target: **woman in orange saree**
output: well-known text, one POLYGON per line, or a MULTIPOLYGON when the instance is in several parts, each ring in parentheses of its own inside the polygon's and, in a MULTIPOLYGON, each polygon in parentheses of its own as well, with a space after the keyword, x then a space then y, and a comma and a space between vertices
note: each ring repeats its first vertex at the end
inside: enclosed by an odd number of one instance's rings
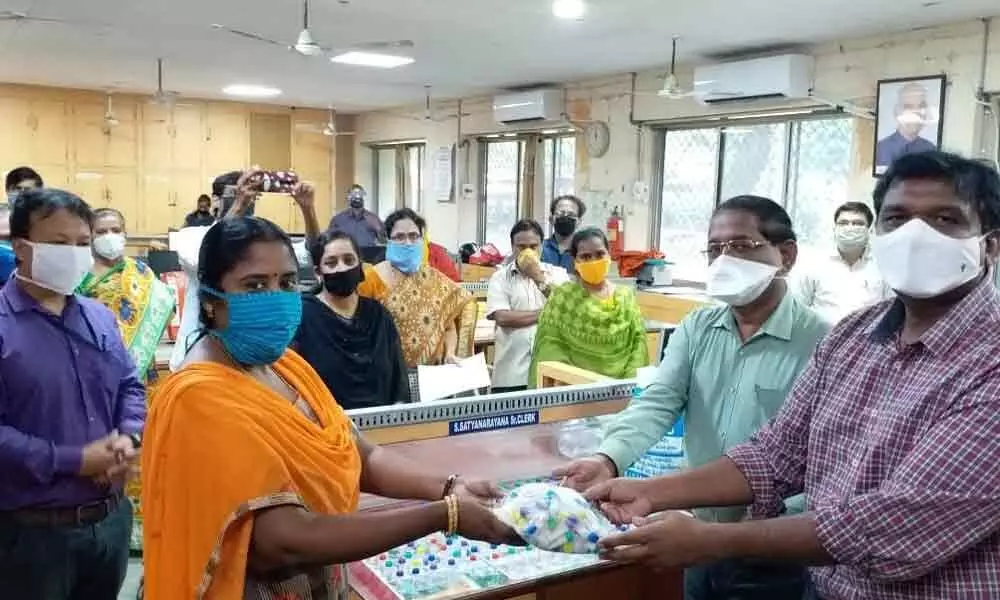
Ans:
POLYGON ((295 292, 297 267, 289 239, 276 225, 253 216, 220 221, 204 236, 199 263, 200 312, 207 331, 192 347, 181 369, 163 381, 151 403, 142 452, 145 515, 145 600, 193 598, 216 600, 342 600, 348 596, 344 565, 439 530, 453 529, 468 537, 498 543, 515 542, 515 536, 480 501, 494 495, 495 489, 485 482, 466 482, 457 476, 433 473, 398 454, 365 442, 310 365, 287 347, 300 323, 301 297, 295 292), (368 513, 356 512, 361 491, 391 497, 429 500, 418 506, 368 513))

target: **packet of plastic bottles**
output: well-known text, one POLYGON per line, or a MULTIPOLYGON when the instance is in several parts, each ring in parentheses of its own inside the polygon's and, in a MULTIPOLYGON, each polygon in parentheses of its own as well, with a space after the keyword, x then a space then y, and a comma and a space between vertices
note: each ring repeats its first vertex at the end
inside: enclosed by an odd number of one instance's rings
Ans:
POLYGON ((548 551, 576 554, 598 553, 597 541, 619 530, 579 493, 574 490, 549 483, 534 483, 524 485, 510 492, 500 505, 494 509, 497 518, 512 528, 530 545, 548 551))

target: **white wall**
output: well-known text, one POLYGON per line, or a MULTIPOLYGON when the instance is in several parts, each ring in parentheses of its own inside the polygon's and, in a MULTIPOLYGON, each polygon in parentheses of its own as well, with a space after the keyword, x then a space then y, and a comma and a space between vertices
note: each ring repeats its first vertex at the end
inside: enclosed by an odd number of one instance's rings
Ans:
MULTIPOLYGON (((978 86, 983 39, 983 24, 973 21, 887 36, 818 45, 811 50, 816 59, 815 95, 834 101, 850 101, 871 107, 879 79, 945 73, 949 82, 945 108, 943 148, 971 156, 990 152, 979 133, 987 127, 973 97, 978 86)), ((634 127, 629 122, 631 75, 624 75, 566 84, 571 113, 608 121, 612 136, 609 153, 600 159, 578 156, 577 189, 591 207, 594 222, 602 223, 613 205, 626 205, 626 247, 643 249, 648 243, 650 217, 649 198, 633 199, 632 191, 635 180, 652 184, 651 138, 648 127, 634 127)), ((373 176, 367 143, 419 138, 427 141, 428 161, 432 161, 435 147, 455 143, 460 137, 455 119, 432 123, 419 121, 423 108, 415 108, 363 114, 358 118, 357 180, 368 186, 373 176)), ((733 112, 733 108, 711 109, 690 100, 666 101, 654 95, 662 83, 663 70, 638 75, 635 120, 668 122, 733 112)), ((435 240, 449 247, 476 238, 478 202, 436 203, 425 193, 424 212, 435 240)), ((461 136, 501 132, 505 128, 493 122, 489 97, 463 100, 463 112, 472 114, 461 121, 461 136)), ((1000 91, 1000 24, 996 24, 990 49, 985 90, 1000 91)), ((874 184, 869 172, 859 168, 851 199, 865 199, 874 184)), ((474 164, 459 164, 460 183, 475 183, 476 169, 474 164)), ((436 113, 456 113, 455 102, 439 102, 436 113)), ((691 70, 677 73, 683 86, 691 84, 691 70)), ((474 143, 468 155, 475 160, 474 143)))

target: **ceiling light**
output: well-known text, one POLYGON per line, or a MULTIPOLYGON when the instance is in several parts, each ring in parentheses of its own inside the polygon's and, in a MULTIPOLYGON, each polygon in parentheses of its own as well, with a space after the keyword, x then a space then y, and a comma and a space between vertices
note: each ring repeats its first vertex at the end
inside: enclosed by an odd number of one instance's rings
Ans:
POLYGON ((353 51, 348 52, 332 57, 331 61, 336 63, 359 66, 389 69, 403 66, 411 64, 416 61, 410 57, 391 55, 387 54, 353 51))
POLYGON ((252 98, 269 98, 281 95, 282 91, 277 88, 267 86, 243 84, 235 84, 227 86, 223 89, 223 93, 228 95, 252 98))
POLYGON ((586 6, 583 0, 554 0, 552 6, 552 11, 554 16, 561 19, 572 20, 577 20, 582 19, 586 11, 586 6))

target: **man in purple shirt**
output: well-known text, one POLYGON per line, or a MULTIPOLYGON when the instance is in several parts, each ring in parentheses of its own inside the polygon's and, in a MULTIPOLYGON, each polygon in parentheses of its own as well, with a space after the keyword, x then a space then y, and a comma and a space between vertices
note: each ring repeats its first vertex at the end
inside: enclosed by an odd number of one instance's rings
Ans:
POLYGON ((378 245, 384 230, 382 222, 376 214, 366 209, 364 205, 366 193, 361 185, 355 184, 348 190, 347 197, 349 207, 334 216, 331 221, 328 228, 342 231, 352 236, 360 247, 369 247, 378 245))
POLYGON ((3 597, 48 600, 80 599, 109 600, 116 599, 126 572, 133 509, 122 493, 123 482, 135 460, 145 419, 145 391, 118 331, 114 315, 100 303, 72 293, 91 266, 91 210, 85 202, 71 193, 49 188, 24 192, 18 196, 10 219, 12 243, 17 262, 17 273, 0 292, 0 474, 0 593, 3 597))

